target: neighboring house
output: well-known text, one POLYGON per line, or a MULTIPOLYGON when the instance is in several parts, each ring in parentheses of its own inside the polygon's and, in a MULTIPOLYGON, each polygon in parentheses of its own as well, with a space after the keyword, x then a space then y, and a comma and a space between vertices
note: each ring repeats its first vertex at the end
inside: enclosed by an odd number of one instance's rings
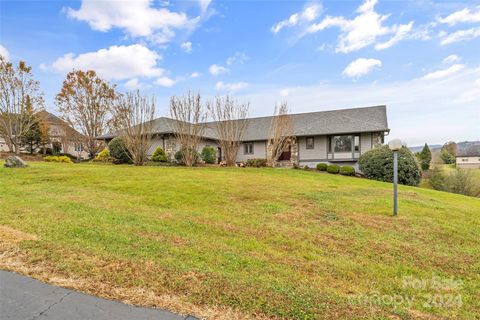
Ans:
POLYGON ((49 129, 50 143, 46 148, 50 148, 56 152, 69 154, 82 159, 87 159, 90 155, 84 149, 84 136, 73 128, 65 121, 51 113, 44 110, 37 112, 37 116, 48 125, 49 129))
MULTIPOLYGON (((83 135, 71 127, 68 123, 56 116, 44 110, 42 110, 36 114, 41 120, 48 125, 49 131, 50 143, 45 146, 59 153, 66 153, 84 159, 88 158, 88 152, 84 151, 83 144, 84 139, 83 135)), ((4 139, 0 137, 0 152, 8 152, 10 151, 4 139)), ((20 152, 26 152, 24 148, 20 148, 20 152)))
POLYGON ((456 166, 457 168, 466 169, 480 169, 480 153, 476 153, 478 154, 466 154, 462 155, 462 154, 456 156, 456 166))
MULTIPOLYGON (((372 107, 357 108, 294 114, 290 115, 293 126, 293 138, 290 145, 286 148, 280 158, 281 164, 313 167, 320 162, 356 166, 359 156, 372 149, 375 145, 383 144, 385 135, 389 132, 385 105, 372 107)), ((272 117, 249 118, 245 134, 237 156, 237 162, 243 162, 249 159, 260 158, 267 159, 269 133, 272 117)), ((175 120, 166 117, 162 117, 153 121, 153 138, 148 152, 150 156, 157 147, 163 148, 171 160, 180 147, 176 142, 173 130, 175 120)), ((223 159, 222 151, 218 143, 218 139, 215 128, 217 122, 208 122, 202 140, 199 151, 205 146, 217 147, 219 160, 223 159)), ((109 141, 116 135, 105 135, 98 139, 109 141)))

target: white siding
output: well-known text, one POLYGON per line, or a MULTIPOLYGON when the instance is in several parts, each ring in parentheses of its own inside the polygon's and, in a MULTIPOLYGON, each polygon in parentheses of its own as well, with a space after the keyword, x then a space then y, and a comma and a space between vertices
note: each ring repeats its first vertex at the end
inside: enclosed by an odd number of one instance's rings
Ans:
POLYGON ((267 156, 266 141, 256 141, 254 142, 253 143, 253 154, 244 154, 244 143, 241 144, 237 154, 236 162, 244 162, 249 159, 266 159, 267 156))

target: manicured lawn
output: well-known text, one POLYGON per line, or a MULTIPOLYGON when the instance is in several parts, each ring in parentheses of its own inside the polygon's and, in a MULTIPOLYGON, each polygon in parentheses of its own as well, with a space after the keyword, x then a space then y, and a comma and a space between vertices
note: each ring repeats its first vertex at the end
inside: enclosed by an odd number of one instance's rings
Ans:
POLYGON ((212 318, 253 318, 258 317, 316 319, 354 318, 397 319, 475 318, 480 312, 480 199, 410 187, 400 187, 399 217, 391 218, 392 194, 390 184, 307 171, 282 169, 179 168, 114 166, 85 164, 77 165, 46 163, 32 163, 28 169, 0 169, 0 268, 6 268, 103 296, 139 304, 156 306, 212 318))

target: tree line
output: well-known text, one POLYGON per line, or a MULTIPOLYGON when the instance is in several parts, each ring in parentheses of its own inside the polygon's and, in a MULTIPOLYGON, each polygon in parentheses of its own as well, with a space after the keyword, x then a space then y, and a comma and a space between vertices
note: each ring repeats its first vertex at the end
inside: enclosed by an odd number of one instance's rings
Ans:
MULTIPOLYGON (((55 97, 55 104, 63 120, 80 133, 82 137, 70 137, 65 129, 63 144, 73 141, 81 143, 91 159, 104 147, 104 143, 97 138, 111 131, 123 140, 133 163, 142 166, 147 160, 147 154, 153 134, 153 125, 156 114, 156 97, 143 94, 139 90, 128 92, 119 92, 116 86, 98 76, 94 70, 73 70, 66 75, 59 93, 55 97)), ((183 163, 188 166, 194 166, 197 156, 198 148, 207 128, 207 119, 213 119, 215 123, 214 129, 227 166, 234 166, 236 157, 249 123, 248 117, 250 102, 240 101, 230 96, 219 96, 209 100, 202 99, 201 94, 190 91, 181 96, 171 96, 169 104, 170 115, 172 119, 172 131, 180 148, 183 163)), ((0 135, 5 141, 11 152, 19 154, 22 147, 26 147, 32 152, 41 146, 50 143, 49 127, 35 115, 46 107, 39 82, 34 79, 31 68, 22 60, 16 66, 0 55, 0 135)), ((293 141, 293 129, 287 102, 275 107, 269 130, 267 160, 270 166, 275 166, 283 150, 293 141)))

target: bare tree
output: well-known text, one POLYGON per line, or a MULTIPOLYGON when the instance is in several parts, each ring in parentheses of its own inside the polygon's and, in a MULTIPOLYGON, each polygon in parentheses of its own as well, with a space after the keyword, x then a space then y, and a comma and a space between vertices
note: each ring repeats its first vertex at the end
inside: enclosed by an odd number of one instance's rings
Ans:
POLYGON ((227 166, 235 166, 235 161, 248 124, 247 115, 248 117, 249 102, 240 103, 228 96, 224 97, 216 97, 215 102, 209 103, 208 108, 214 121, 216 121, 215 128, 219 141, 221 149, 224 155, 227 166))
POLYGON ((87 71, 73 71, 68 73, 61 90, 56 97, 56 103, 59 110, 65 120, 69 122, 71 126, 83 134, 86 138, 86 149, 92 158, 100 149, 102 145, 96 138, 106 132, 108 128, 108 123, 111 118, 112 105, 116 96, 115 87, 97 76, 96 72, 91 70, 87 71))
POLYGON ((142 166, 147 159, 147 152, 150 146, 152 135, 152 127, 155 114, 155 97, 149 98, 141 95, 139 90, 127 93, 119 96, 116 100, 114 114, 114 123, 125 142, 127 148, 132 161, 137 166, 142 166))
POLYGON ((43 95, 40 91, 40 87, 39 82, 33 79, 33 75, 30 68, 24 61, 20 61, 16 68, 2 56, 0 54, 0 134, 4 139, 10 150, 19 155, 22 138, 30 129, 35 120, 34 114, 37 109, 43 108, 44 102, 43 95))
POLYGON ((288 104, 284 101, 279 107, 275 105, 274 117, 273 115, 269 131, 268 152, 267 151, 268 156, 267 160, 270 166, 276 166, 277 162, 281 155, 287 147, 291 144, 293 132, 293 125, 289 113, 288 104))
POLYGON ((207 113, 206 109, 202 104, 200 95, 189 92, 186 95, 178 97, 172 96, 170 100, 170 112, 171 116, 174 120, 172 125, 174 134, 177 142, 180 144, 183 163, 187 166, 192 166, 196 163, 198 156, 198 147, 203 135, 205 128, 205 124, 207 117, 207 113))

